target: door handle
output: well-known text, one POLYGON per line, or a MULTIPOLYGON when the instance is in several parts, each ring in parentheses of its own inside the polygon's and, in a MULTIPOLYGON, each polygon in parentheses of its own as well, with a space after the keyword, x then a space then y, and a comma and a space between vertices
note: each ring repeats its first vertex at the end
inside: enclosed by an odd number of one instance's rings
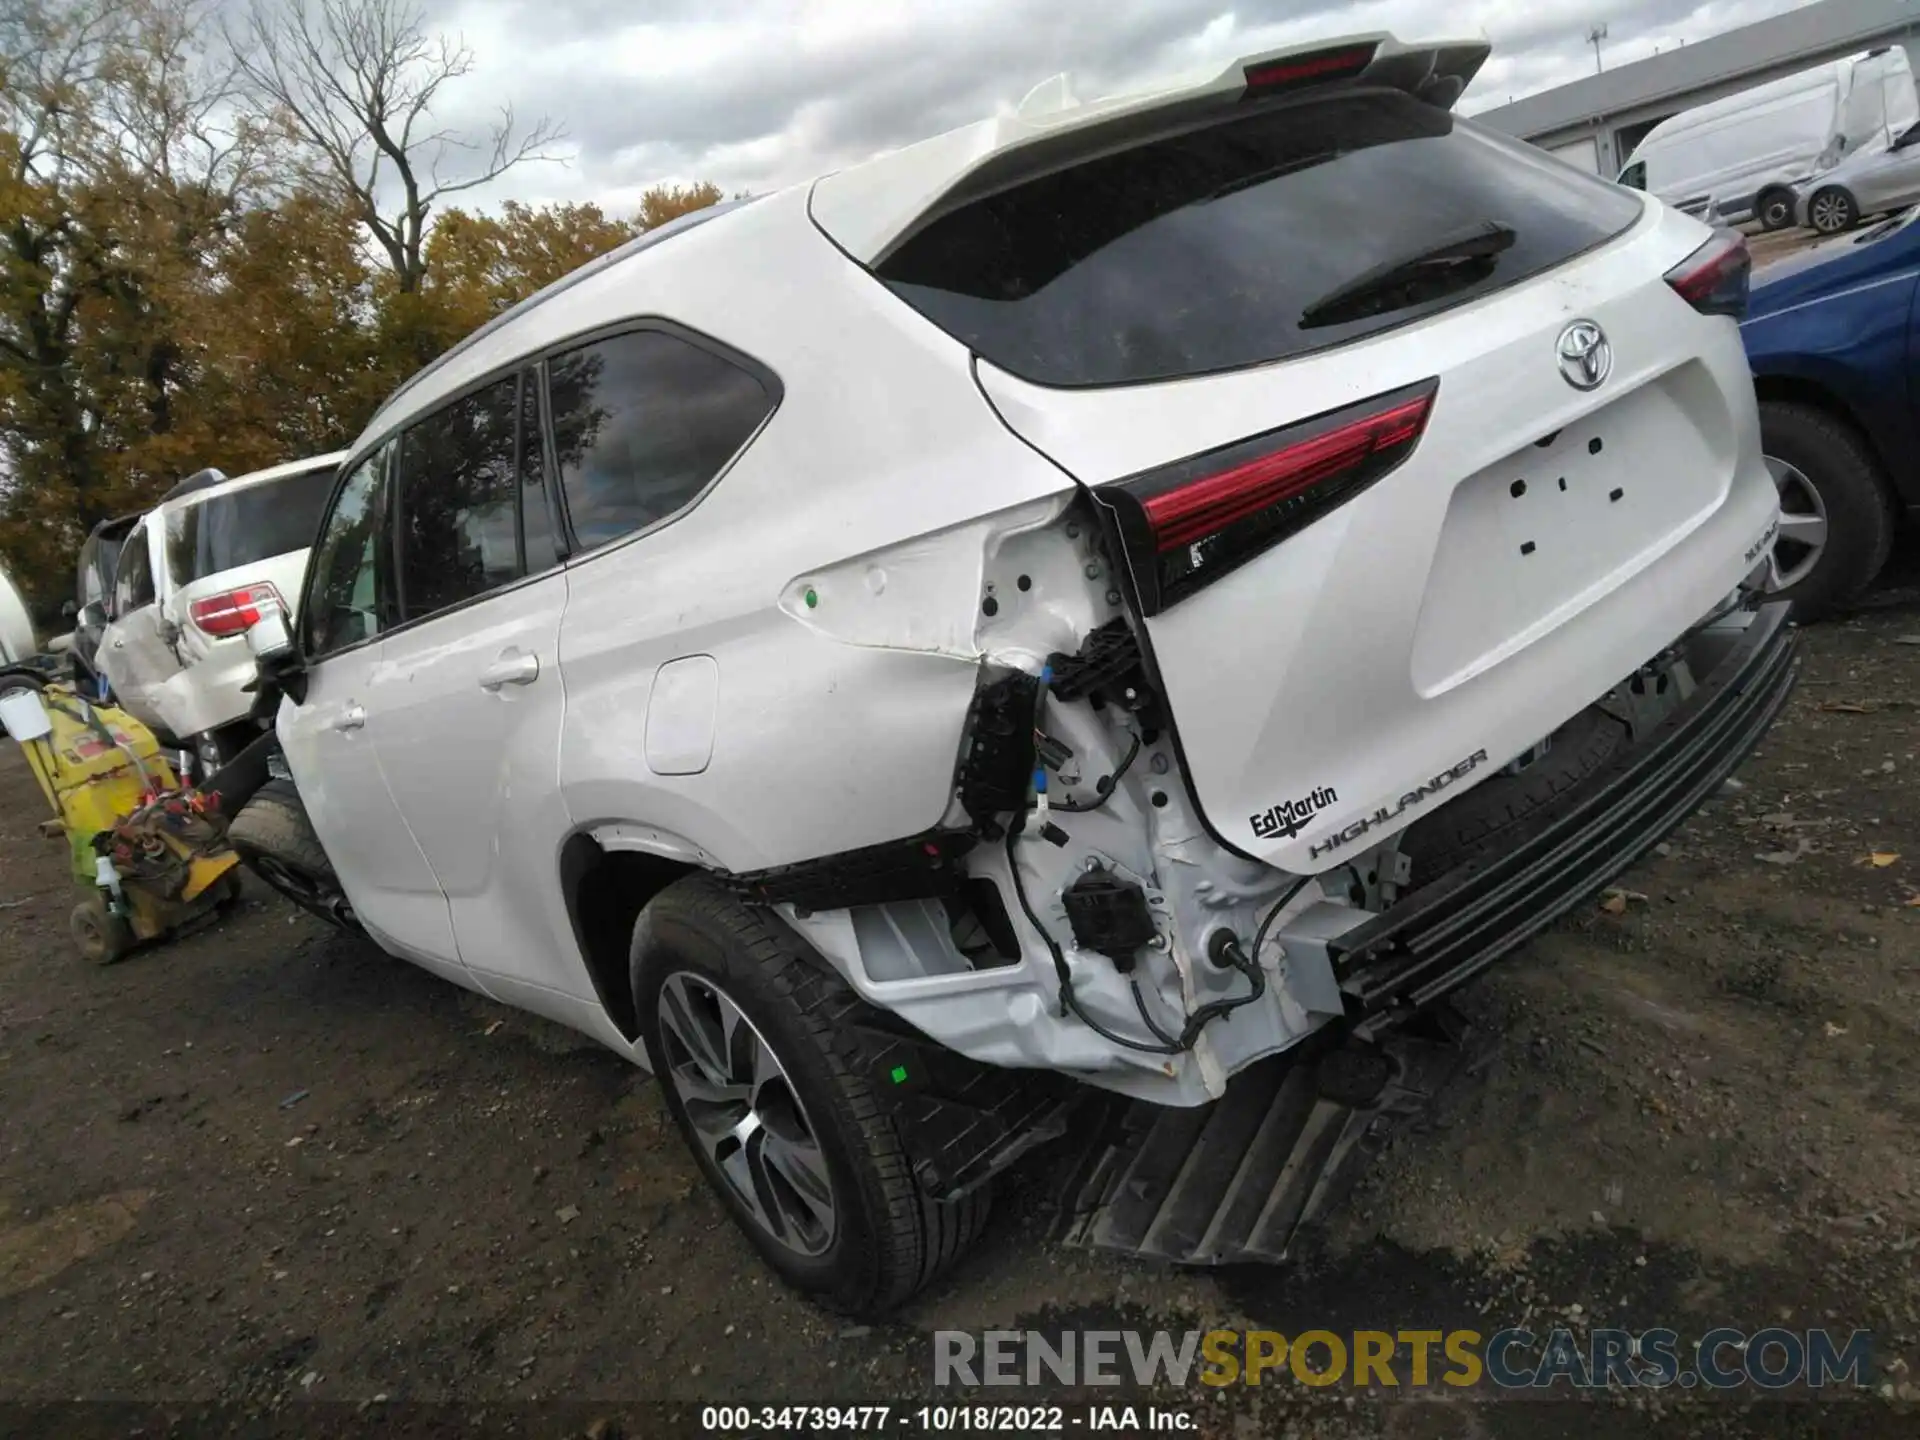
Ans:
POLYGON ((362 729, 366 722, 366 710, 356 702, 349 702, 343 709, 339 719, 334 722, 332 728, 340 732, 348 732, 362 729))
POLYGON ((507 685, 525 686, 535 682, 541 672, 537 655, 515 651, 504 654, 483 671, 479 681, 480 688, 490 693, 497 693, 507 685))

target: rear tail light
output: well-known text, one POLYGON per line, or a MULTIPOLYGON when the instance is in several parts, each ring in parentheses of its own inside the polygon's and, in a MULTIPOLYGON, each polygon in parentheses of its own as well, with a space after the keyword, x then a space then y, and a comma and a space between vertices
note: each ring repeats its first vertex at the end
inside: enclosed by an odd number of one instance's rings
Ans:
POLYGON ((1748 303, 1751 259, 1744 236, 1732 229, 1721 229, 1711 239, 1664 275, 1667 284, 1700 313, 1744 319, 1748 303))
POLYGON ((242 634, 259 622, 264 611, 284 608, 277 591, 270 583, 260 583, 194 600, 190 606, 191 620, 198 628, 211 637, 223 638, 242 634))
POLYGON ((1360 46, 1343 46, 1321 51, 1286 56, 1267 62, 1246 66, 1243 71, 1248 97, 1353 78, 1365 70, 1374 58, 1378 46, 1368 44, 1360 46))
POLYGON ((1152 615, 1218 579, 1348 501, 1401 464, 1412 453, 1425 429, 1439 383, 1431 380, 1103 487, 1096 492, 1112 513, 1131 567, 1141 612, 1152 615))

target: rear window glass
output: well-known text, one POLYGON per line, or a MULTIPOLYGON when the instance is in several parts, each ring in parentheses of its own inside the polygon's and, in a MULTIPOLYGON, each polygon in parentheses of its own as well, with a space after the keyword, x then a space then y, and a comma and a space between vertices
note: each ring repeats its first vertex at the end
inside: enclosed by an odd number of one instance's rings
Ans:
POLYGON ((989 361, 1036 383, 1072 386, 1144 382, 1256 365, 1359 339, 1534 276, 1627 229, 1642 211, 1634 196, 1397 91, 1347 91, 1147 143, 1021 183, 940 217, 883 260, 875 272, 897 295, 989 361), (1411 304, 1378 299, 1363 313, 1332 324, 1309 307, 1368 275, 1415 257, 1441 239, 1501 226, 1503 247, 1403 296, 1411 304))
POLYGON ((184 585, 213 574, 310 547, 335 478, 334 469, 324 467, 222 494, 171 512, 167 520, 168 567, 176 585, 184 585))

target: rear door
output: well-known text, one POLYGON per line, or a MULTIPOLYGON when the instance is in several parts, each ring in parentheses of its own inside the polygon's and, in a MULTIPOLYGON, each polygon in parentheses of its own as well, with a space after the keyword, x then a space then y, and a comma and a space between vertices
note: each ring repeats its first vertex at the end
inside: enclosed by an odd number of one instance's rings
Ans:
POLYGON ((1697 314, 1662 277, 1709 238, 1700 227, 1397 92, 1354 90, 1090 159, 938 215, 876 266, 895 293, 977 351, 980 384, 1007 424, 1090 488, 1114 519, 1196 796, 1221 839, 1289 869, 1322 869, 1344 858, 1342 832, 1383 839, 1439 788, 1492 772, 1658 651, 1740 579, 1742 549, 1764 530, 1774 501, 1758 454, 1751 385, 1733 323, 1697 314))
POLYGON ((558 903, 558 854, 569 824, 556 779, 564 699, 557 642, 568 595, 547 509, 535 390, 530 377, 509 374, 414 422, 399 439, 398 541, 404 628, 388 637, 366 701, 386 781, 446 896, 461 958, 482 989, 565 1020, 585 976, 579 964, 565 971, 554 963, 555 935, 571 933, 558 903), (509 995, 499 981, 518 976, 532 983, 509 995))

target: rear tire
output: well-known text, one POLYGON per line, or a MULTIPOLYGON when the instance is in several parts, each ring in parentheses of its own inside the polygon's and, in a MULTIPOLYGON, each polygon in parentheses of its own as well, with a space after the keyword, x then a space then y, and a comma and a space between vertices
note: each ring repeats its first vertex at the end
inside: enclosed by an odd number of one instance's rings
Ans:
POLYGON ((309 820, 293 782, 275 778, 262 785, 228 826, 227 842, 247 867, 285 898, 334 927, 351 932, 359 930, 332 864, 309 820))
POLYGON ((984 1188, 952 1203, 932 1201, 915 1184, 904 1148, 848 1035, 847 1024, 866 1006, 770 912, 744 903, 706 876, 690 876, 663 890, 642 912, 632 937, 630 971, 641 1034, 674 1122, 737 1225, 787 1283, 831 1308, 861 1317, 875 1317, 902 1303, 950 1266, 982 1229, 990 1202, 984 1188), (809 1155, 802 1186, 787 1180, 796 1146, 809 1155), (802 1204, 799 1224, 787 1222, 797 1196, 802 1204), (726 1042, 703 1048, 703 1037, 725 1034, 726 1042), (767 1122, 746 1125, 748 1111, 767 1122))
POLYGON ((1783 189, 1772 189, 1762 193, 1756 201, 1755 215, 1764 232, 1773 232, 1787 228, 1793 223, 1795 216, 1795 205, 1793 192, 1783 189))
POLYGON ((1844 420, 1817 407, 1785 401, 1764 401, 1759 406, 1763 451, 1782 493, 1782 528, 1774 556, 1786 582, 1777 594, 1792 602, 1795 619, 1815 620, 1853 603, 1873 582, 1888 559, 1895 533, 1894 505, 1880 466, 1863 437, 1844 420), (1804 508, 1806 520, 1825 519, 1817 552, 1810 553, 1810 543, 1796 538, 1793 520, 1804 508))
POLYGON ((1851 193, 1836 186, 1817 191, 1808 204, 1808 217, 1812 228, 1822 235, 1833 235, 1845 232, 1857 224, 1860 217, 1858 205, 1851 193))

